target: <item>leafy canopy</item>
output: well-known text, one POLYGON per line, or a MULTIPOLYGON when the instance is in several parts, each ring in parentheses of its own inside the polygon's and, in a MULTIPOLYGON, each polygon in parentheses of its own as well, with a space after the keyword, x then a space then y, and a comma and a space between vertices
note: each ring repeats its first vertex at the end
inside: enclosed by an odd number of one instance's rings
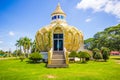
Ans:
POLYGON ((105 31, 98 32, 95 34, 93 38, 88 38, 90 39, 85 40, 85 47, 90 50, 93 50, 95 48, 101 49, 101 47, 106 47, 110 49, 111 50, 115 50, 120 51, 120 24, 118 24, 118 25, 106 28, 106 29, 103 30, 105 31))

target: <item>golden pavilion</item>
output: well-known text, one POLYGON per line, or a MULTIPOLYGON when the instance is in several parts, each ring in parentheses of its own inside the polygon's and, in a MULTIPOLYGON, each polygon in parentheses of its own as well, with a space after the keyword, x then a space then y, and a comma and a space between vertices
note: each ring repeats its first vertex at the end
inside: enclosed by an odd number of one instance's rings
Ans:
POLYGON ((49 25, 45 26, 37 31, 35 39, 36 39, 37 49, 42 52, 46 52, 47 54, 47 58, 48 62, 47 67, 67 67, 69 63, 69 61, 68 56, 71 51, 80 51, 83 46, 84 42, 83 41, 83 36, 82 32, 78 30, 78 29, 73 26, 68 25, 65 18, 66 18, 66 14, 65 13, 61 8, 60 4, 58 4, 55 10, 51 15, 51 23, 49 25))

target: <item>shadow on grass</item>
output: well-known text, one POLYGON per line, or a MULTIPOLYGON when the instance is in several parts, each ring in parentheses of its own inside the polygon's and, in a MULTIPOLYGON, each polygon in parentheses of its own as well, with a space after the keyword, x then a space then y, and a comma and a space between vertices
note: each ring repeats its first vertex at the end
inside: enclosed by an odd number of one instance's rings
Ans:
POLYGON ((110 58, 116 60, 120 60, 120 58, 110 58))
POLYGON ((39 61, 35 62, 31 60, 27 60, 27 62, 26 60, 27 64, 39 64, 44 62, 39 61))
POLYGON ((89 64, 86 62, 76 62, 79 64, 89 64))
POLYGON ((78 61, 76 62, 68 62, 71 64, 77 64, 75 63, 80 64, 87 64, 87 62, 82 62, 78 61))
MULTIPOLYGON (((89 61, 83 62, 77 61, 79 62, 68 62, 71 64, 89 64, 89 61)), ((100 63, 104 62, 106 62, 104 63, 109 62, 109 60, 103 61, 105 60, 89 60, 91 61, 100 63)))
POLYGON ((110 60, 105 61, 104 60, 100 61, 93 61, 96 62, 108 62, 110 60))

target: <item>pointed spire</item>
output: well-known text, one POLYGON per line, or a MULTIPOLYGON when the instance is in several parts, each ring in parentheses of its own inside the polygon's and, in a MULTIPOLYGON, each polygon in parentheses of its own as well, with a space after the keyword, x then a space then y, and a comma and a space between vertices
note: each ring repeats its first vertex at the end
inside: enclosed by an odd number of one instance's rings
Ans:
POLYGON ((60 4, 59 1, 57 6, 59 6, 60 8, 60 4))
POLYGON ((55 10, 51 15, 58 14, 63 14, 65 17, 66 15, 62 9, 61 8, 60 4, 59 2, 55 10))

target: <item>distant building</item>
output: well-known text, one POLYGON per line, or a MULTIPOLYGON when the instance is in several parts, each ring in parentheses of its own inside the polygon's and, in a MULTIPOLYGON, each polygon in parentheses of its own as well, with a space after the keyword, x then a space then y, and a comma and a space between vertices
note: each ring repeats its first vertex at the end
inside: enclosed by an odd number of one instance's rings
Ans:
POLYGON ((112 51, 111 50, 110 55, 120 55, 120 52, 118 51, 112 51))

